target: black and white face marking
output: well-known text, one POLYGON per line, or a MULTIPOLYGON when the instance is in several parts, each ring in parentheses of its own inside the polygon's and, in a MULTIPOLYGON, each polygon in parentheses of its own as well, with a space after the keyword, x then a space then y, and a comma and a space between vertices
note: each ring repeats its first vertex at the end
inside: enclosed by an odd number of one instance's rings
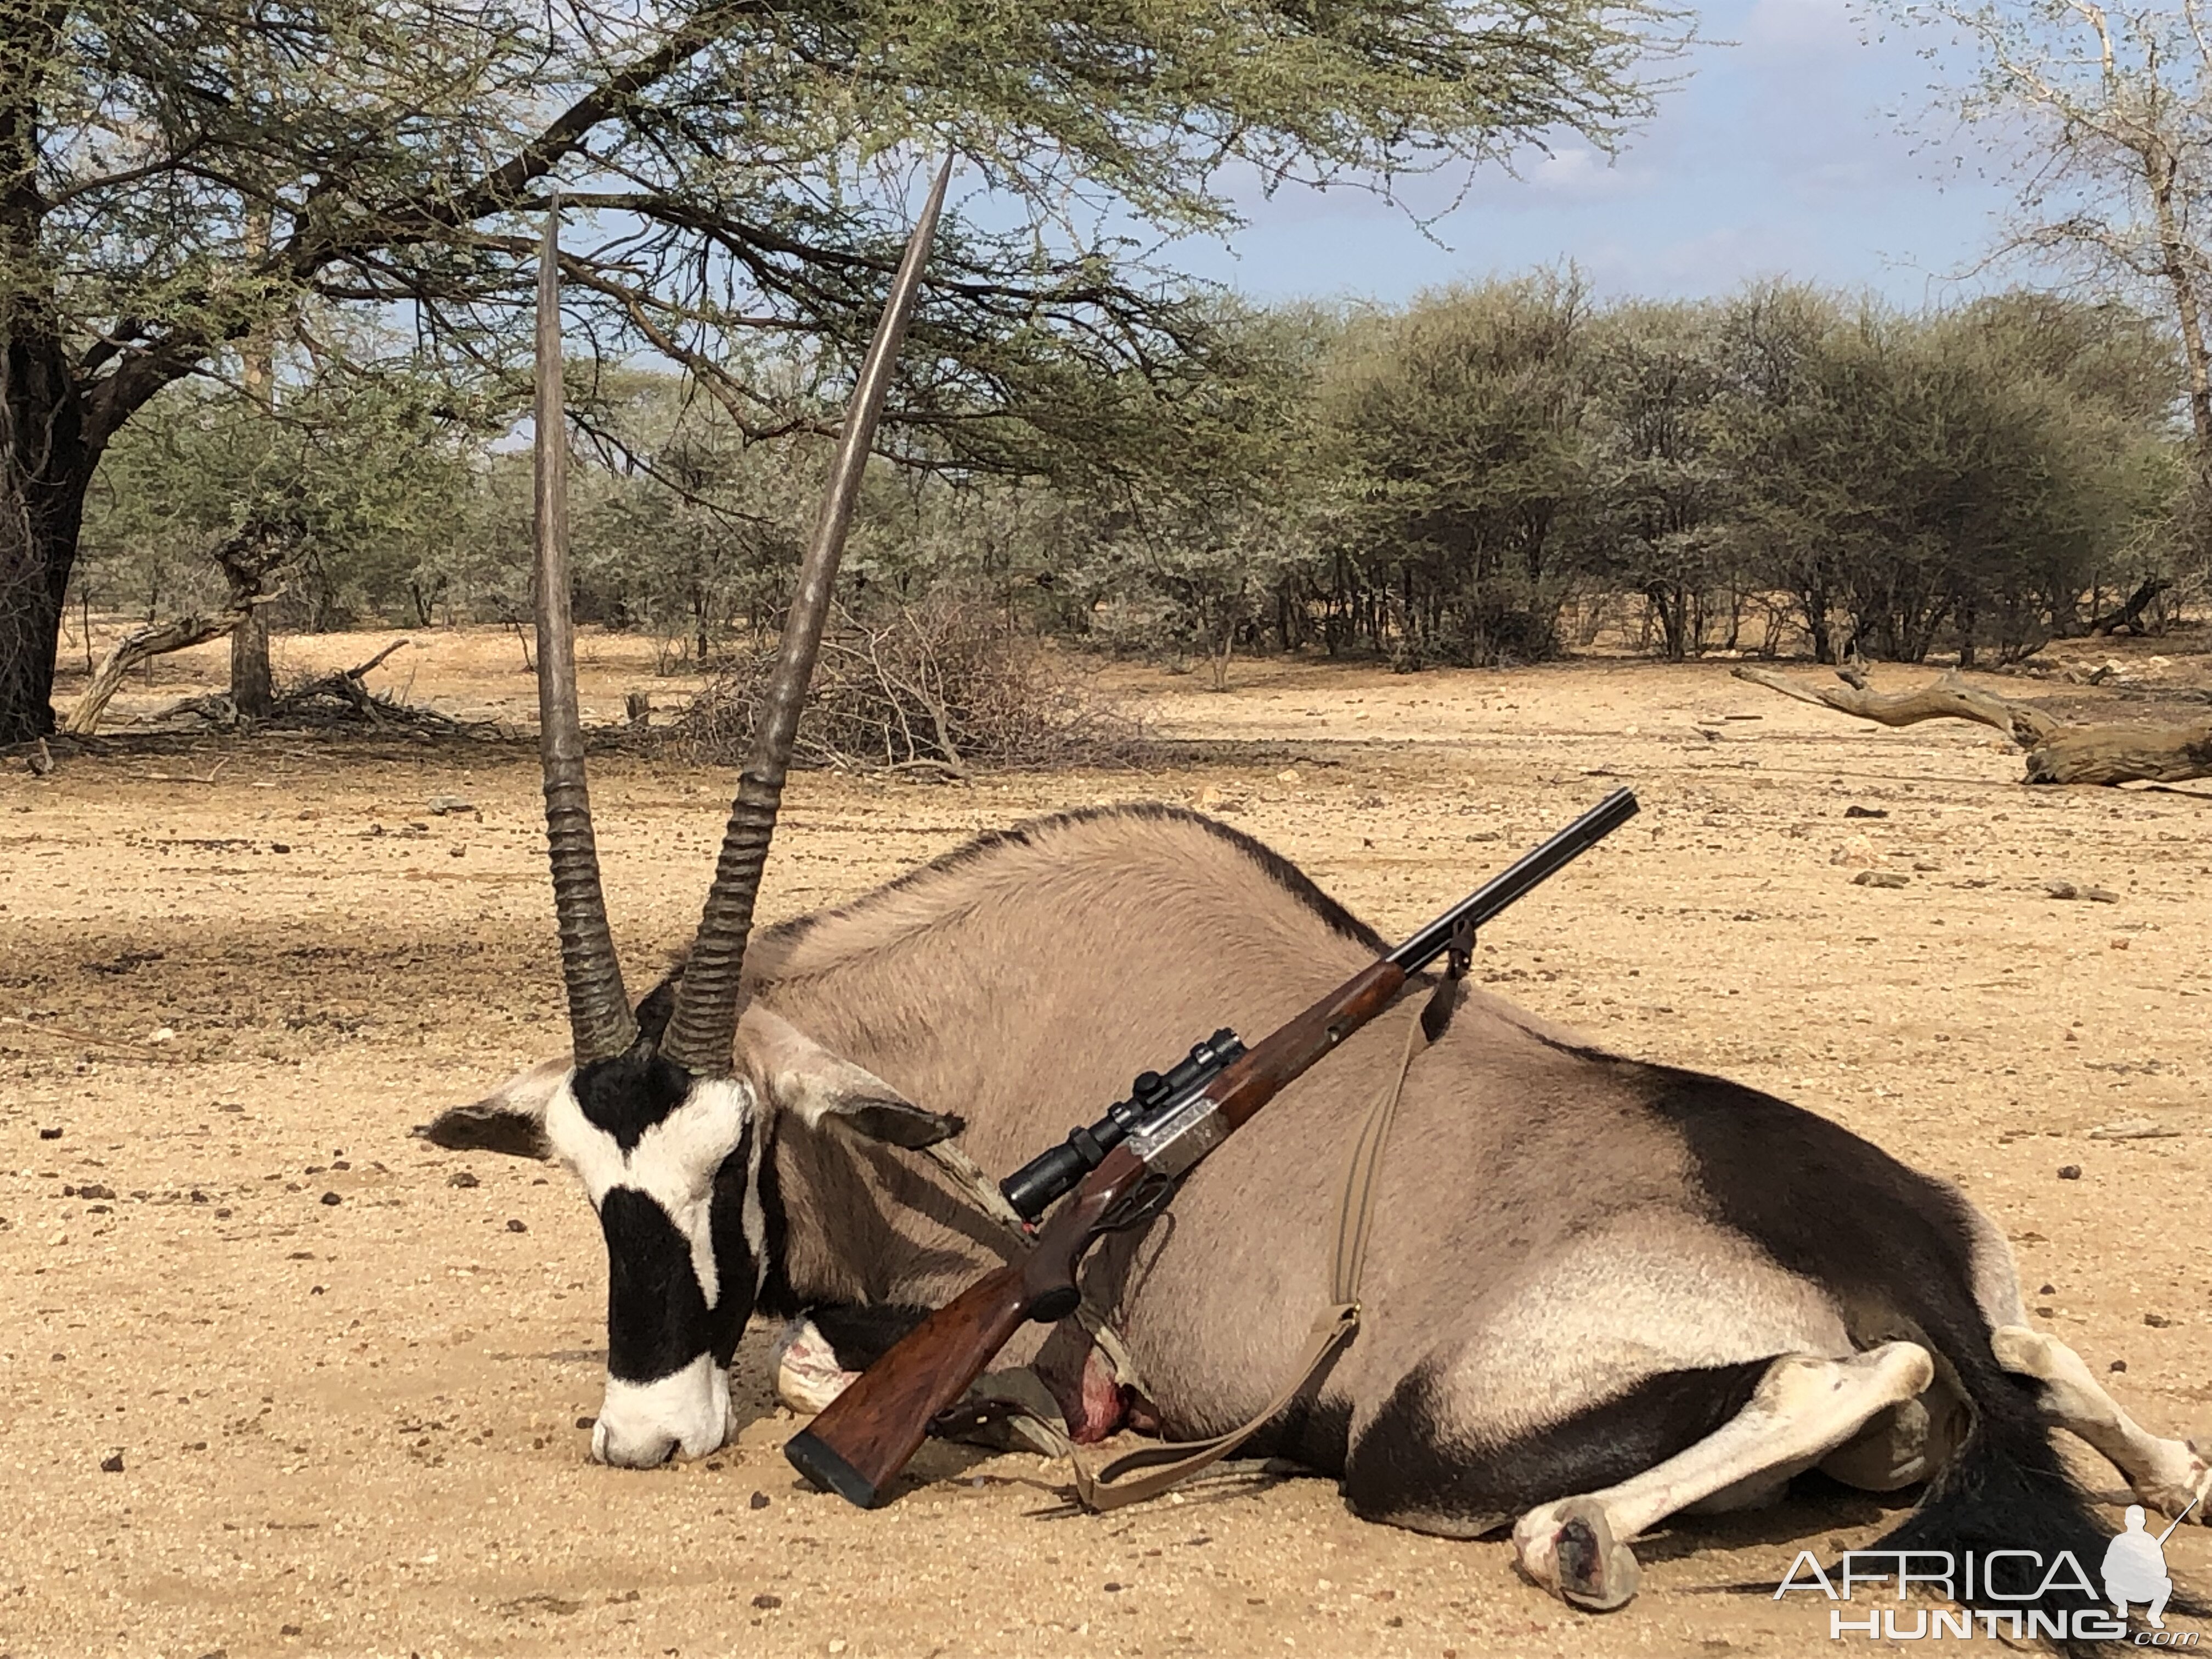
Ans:
POLYGON ((765 1274, 764 1224, 757 1190, 763 1142, 750 1084, 740 1079, 696 1079, 656 1054, 641 1051, 580 1068, 556 1090, 547 1105, 544 1130, 554 1152, 575 1171, 600 1218, 609 1259, 608 1382, 591 1444, 594 1460, 623 1467, 654 1468, 673 1455, 703 1456, 724 1445, 732 1430, 726 1371, 765 1274))
MULTIPOLYGON (((855 1137, 908 1148, 921 1148, 960 1132, 962 1120, 913 1105, 881 1079, 830 1052, 756 1002, 739 1020, 735 1079, 699 1079, 643 1050, 572 1071, 566 1058, 550 1058, 509 1079, 487 1097, 446 1110, 420 1132, 438 1146, 560 1158, 576 1173, 601 1221, 609 1255, 609 1377, 592 1449, 596 1460, 628 1467, 653 1467, 677 1452, 702 1456, 726 1443, 731 1431, 726 1377, 735 1345, 768 1278, 769 1236, 762 1189, 769 1144, 781 1133, 821 1133, 833 1121, 855 1137)), ((657 993, 639 1007, 640 1027, 651 1034, 657 993)))

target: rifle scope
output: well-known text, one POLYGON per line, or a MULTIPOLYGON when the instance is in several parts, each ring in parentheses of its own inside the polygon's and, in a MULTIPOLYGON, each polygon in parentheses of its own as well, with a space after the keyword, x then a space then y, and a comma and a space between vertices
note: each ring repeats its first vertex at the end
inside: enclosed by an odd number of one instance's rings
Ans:
POLYGON ((1083 1179, 1133 1128, 1211 1081, 1246 1050, 1232 1030, 1224 1028, 1197 1044, 1166 1073, 1148 1071, 1135 1077, 1130 1097, 1108 1108, 1106 1115, 1089 1127, 1073 1129, 1065 1142, 1030 1161, 1001 1183, 1001 1192, 1018 1213, 1032 1221, 1083 1179))

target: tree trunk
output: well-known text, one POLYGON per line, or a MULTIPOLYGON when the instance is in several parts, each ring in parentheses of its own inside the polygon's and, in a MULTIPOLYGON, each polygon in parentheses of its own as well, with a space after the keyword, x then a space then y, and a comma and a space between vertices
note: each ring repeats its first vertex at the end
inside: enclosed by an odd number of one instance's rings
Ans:
POLYGON ((2212 356, 2203 333, 2201 309, 2196 287, 2194 250, 2189 246, 2181 227, 2176 203, 2178 159, 2161 143, 2141 155, 2154 210, 2164 273, 2172 295, 2184 350, 2192 429, 2199 469, 2212 465, 2212 356))
POLYGON ((94 459, 84 453, 76 403, 65 385, 67 372, 57 352, 41 364, 37 343, 0 342, 0 744, 27 741, 55 731, 51 700, 65 595, 77 550, 85 488, 94 459))
POLYGON ((75 374, 59 331, 40 233, 46 206, 40 190, 38 98, 58 30, 67 24, 69 9, 9 7, 0 17, 0 261, 12 275, 0 295, 0 744, 27 741, 54 730, 52 689, 65 594, 76 552, 84 495, 99 453, 99 439, 87 432, 75 374))
POLYGON ((253 605, 232 632, 230 644, 230 693, 234 708, 243 720, 264 720, 273 712, 274 702, 266 609, 253 605))
MULTIPOLYGON (((251 592, 240 592, 237 573, 225 567, 233 584, 233 605, 245 606, 247 612, 231 634, 230 696, 234 710, 242 720, 265 720, 275 708, 266 611, 249 603, 260 590, 258 580, 251 592)), ((265 322, 248 333, 242 347, 241 380, 247 396, 267 416, 274 414, 273 338, 265 322)), ((245 226, 246 251, 250 260, 258 264, 268 255, 271 235, 271 214, 264 204, 248 206, 245 226)))

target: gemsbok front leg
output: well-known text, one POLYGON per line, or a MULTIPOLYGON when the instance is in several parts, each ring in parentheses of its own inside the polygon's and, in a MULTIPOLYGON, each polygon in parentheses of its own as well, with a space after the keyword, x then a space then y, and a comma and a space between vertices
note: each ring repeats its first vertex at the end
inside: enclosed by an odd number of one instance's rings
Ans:
POLYGON ((1574 1605, 1601 1612, 1625 1605, 1636 1593, 1640 1574, 1629 1542, 1665 1517, 1723 1496, 1751 1498, 1765 1495, 1851 1440, 1879 1413, 1928 1389, 1936 1372, 1928 1351, 1913 1343, 1892 1342, 1842 1361, 1802 1354, 1784 1355, 1772 1362, 1743 1411, 1717 1431, 1672 1457, 1613 1486, 1545 1504, 1523 1516, 1512 1533, 1519 1564, 1531 1578, 1574 1605))
MULTIPOLYGON (((2135 1422, 2094 1377, 2079 1355, 2057 1338, 2020 1326, 2004 1326, 1993 1332, 1990 1344, 1999 1364, 2008 1371, 2037 1379, 2043 1384, 2043 1407, 2051 1423, 2084 1440, 2118 1468, 2141 1500, 2170 1516, 2179 1516, 2193 1501, 2212 1498, 2212 1463, 2191 1443, 2154 1436, 2135 1422)), ((2203 1522, 2208 1504, 2200 1502, 2190 1519, 2203 1522)))

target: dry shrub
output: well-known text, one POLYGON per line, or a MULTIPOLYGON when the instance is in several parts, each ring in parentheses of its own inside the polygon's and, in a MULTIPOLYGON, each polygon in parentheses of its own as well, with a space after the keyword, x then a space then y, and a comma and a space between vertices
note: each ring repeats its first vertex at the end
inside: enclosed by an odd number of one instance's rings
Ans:
MULTIPOLYGON (((843 769, 933 771, 959 775, 975 769, 1036 769, 1130 764, 1142 756, 1143 737, 1138 720, 988 605, 963 596, 937 596, 866 621, 836 610, 826 629, 794 747, 794 764, 843 769)), ((741 764, 750 748, 755 719, 775 665, 775 644, 739 646, 735 661, 711 681, 661 738, 663 744, 694 762, 741 764)))

